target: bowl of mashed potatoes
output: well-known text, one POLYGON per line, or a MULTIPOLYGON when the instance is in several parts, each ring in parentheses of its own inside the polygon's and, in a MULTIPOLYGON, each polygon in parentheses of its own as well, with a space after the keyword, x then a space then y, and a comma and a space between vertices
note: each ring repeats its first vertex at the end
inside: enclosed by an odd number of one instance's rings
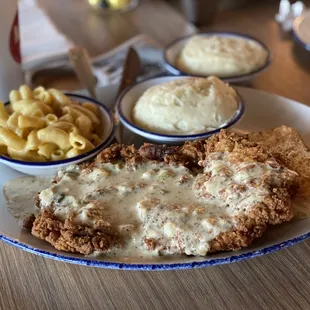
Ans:
POLYGON ((125 127, 135 133, 149 140, 161 143, 181 143, 187 140, 192 140, 206 138, 224 128, 228 128, 237 122, 243 114, 244 110, 244 105, 242 99, 235 90, 226 83, 214 76, 206 78, 192 77, 160 77, 147 80, 136 84, 122 93, 117 102, 117 112, 120 120, 125 127))
POLYGON ((205 77, 210 76, 216 76, 228 82, 244 82, 252 79, 267 69, 271 61, 270 53, 267 47, 260 41, 252 37, 237 33, 210 32, 204 33, 196 34, 181 38, 168 45, 164 52, 165 65, 168 71, 175 75, 184 75, 205 77))

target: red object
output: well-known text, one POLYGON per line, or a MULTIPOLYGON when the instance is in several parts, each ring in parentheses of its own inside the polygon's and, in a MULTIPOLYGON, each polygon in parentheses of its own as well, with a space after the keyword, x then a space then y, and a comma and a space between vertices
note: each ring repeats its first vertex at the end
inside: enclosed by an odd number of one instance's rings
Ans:
POLYGON ((13 58, 17 63, 21 63, 20 43, 19 29, 18 16, 18 11, 17 11, 11 28, 9 41, 10 51, 13 58))

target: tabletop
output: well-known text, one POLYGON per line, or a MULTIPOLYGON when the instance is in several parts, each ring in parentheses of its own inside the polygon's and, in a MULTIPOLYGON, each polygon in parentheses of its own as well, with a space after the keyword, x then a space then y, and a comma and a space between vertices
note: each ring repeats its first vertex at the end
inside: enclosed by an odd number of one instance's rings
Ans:
MULTIPOLYGON (((309 264, 310 240, 289 248, 264 256, 232 264, 191 270, 141 272, 143 271, 123 271, 98 269, 73 265, 42 258, 25 252, 1 242, 0 261, 0 309, 172 309, 310 309, 310 269, 309 264)), ((196 30, 188 23, 183 18, 164 2, 156 1, 143 1, 138 9, 120 16, 103 18, 88 11, 84 0, 41 0, 42 4, 58 28, 75 42, 88 48, 90 54, 95 55, 110 49, 125 40, 139 33, 144 33, 165 44, 179 36, 196 30)), ((281 37, 273 16, 277 10, 277 1, 267 1, 264 5, 254 4, 227 12, 220 12, 213 24, 203 30, 223 30, 240 31, 257 37, 269 46, 273 55, 273 63, 269 70, 254 81, 250 86, 294 99, 310 105, 310 94, 308 90, 310 83, 310 56, 293 43, 291 39, 281 37)))

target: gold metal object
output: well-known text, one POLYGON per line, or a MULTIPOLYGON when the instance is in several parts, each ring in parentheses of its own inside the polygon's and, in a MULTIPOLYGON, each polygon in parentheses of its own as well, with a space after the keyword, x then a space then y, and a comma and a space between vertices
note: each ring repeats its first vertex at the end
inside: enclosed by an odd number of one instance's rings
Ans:
MULTIPOLYGON (((118 91, 117 96, 118 97, 124 89, 136 82, 136 80, 140 72, 141 68, 141 62, 137 52, 136 51, 133 47, 130 47, 128 51, 125 59, 123 72, 122 77, 118 91)), ((122 132, 123 128, 118 118, 118 116, 114 107, 113 113, 114 115, 116 127, 115 137, 118 142, 118 143, 122 143, 122 132)))
POLYGON ((89 56, 85 48, 84 48, 76 46, 69 50, 69 57, 73 66, 77 76, 83 86, 87 89, 89 93, 92 98, 96 98, 95 88, 97 83, 97 79, 96 78, 93 74, 89 58, 89 56))

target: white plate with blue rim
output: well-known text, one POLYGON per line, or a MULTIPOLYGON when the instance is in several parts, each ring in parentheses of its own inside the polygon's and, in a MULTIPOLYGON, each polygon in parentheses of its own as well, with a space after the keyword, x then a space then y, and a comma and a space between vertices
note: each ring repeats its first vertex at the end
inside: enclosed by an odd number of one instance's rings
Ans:
POLYGON ((195 34, 193 34, 179 38, 167 45, 163 52, 164 64, 167 71, 174 75, 181 76, 188 76, 207 77, 197 74, 193 75, 183 71, 176 66, 176 61, 180 53, 189 40, 194 36, 202 36, 206 37, 215 35, 221 37, 226 37, 241 38, 254 41, 260 45, 267 53, 267 57, 265 63, 260 67, 246 74, 237 75, 228 77, 217 76, 224 81, 231 83, 242 83, 249 82, 268 69, 272 59, 271 54, 268 48, 264 43, 257 39, 251 36, 245 34, 234 32, 226 32, 212 31, 195 34))
MULTIPOLYGON (((13 216, 9 213, 4 195, 0 194, 0 239, 16 247, 34 254, 64 262, 94 267, 129 270, 164 270, 208 267, 221 264, 231 263, 267 254, 293 245, 310 237, 310 218, 272 227, 259 239, 250 246, 240 251, 218 253, 203 257, 173 256, 169 257, 163 256, 156 259, 149 258, 119 257, 100 258, 90 257, 58 251, 47 243, 32 236, 29 231, 22 229, 13 216)), ((242 132, 257 131, 269 129, 283 125, 294 127, 299 131, 306 144, 310 147, 310 108, 298 102, 285 98, 249 88, 237 87, 238 91, 244 100, 246 108, 242 119, 234 125, 235 130, 242 132)), ((118 85, 98 89, 98 97, 108 106, 113 104, 118 85)), ((0 163, 0 182, 2 186, 12 179, 23 175, 22 174, 0 163)), ((124 143, 133 142, 139 145, 143 140, 128 130, 124 137, 124 143)))

